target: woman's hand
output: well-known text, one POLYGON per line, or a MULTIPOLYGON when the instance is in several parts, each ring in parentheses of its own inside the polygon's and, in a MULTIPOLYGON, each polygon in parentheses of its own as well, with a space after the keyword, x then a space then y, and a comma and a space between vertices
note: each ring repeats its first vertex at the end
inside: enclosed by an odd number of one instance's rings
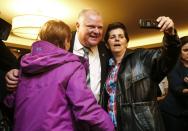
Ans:
POLYGON ((162 31, 168 34, 169 35, 175 35, 175 31, 174 24, 173 20, 169 17, 163 16, 159 16, 161 17, 158 17, 156 21, 159 22, 158 26, 160 29, 160 31, 162 31))

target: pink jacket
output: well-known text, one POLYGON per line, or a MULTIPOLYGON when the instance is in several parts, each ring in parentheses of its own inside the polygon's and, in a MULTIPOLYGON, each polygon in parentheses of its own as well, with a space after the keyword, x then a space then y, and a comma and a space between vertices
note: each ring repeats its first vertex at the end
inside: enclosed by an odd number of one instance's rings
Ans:
POLYGON ((75 55, 57 47, 54 45, 45 41, 38 41, 33 44, 32 48, 32 52, 24 56, 21 61, 21 73, 20 77, 19 86, 16 93, 15 106, 15 122, 14 131, 75 131, 79 129, 83 131, 87 131, 86 127, 93 131, 113 131, 114 129, 113 124, 107 113, 98 105, 90 89, 86 85, 86 69, 80 61, 80 59, 75 55))

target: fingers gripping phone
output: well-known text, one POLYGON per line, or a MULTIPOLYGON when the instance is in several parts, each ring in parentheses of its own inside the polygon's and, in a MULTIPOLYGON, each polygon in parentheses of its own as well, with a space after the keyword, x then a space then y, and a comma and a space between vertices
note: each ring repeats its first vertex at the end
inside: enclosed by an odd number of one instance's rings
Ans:
POLYGON ((146 19, 139 19, 139 24, 140 28, 146 28, 155 29, 159 29, 158 24, 159 24, 156 20, 146 19))

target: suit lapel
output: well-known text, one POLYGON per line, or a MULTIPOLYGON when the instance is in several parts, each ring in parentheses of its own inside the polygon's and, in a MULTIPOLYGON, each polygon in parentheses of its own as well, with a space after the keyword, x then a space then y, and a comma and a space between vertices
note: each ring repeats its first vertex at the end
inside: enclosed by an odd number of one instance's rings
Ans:
POLYGON ((73 52, 73 50, 75 38, 76 31, 75 31, 73 32, 72 33, 72 39, 71 39, 69 52, 73 52))
POLYGON ((108 51, 106 47, 104 42, 100 42, 100 44, 98 46, 99 55, 100 59, 101 67, 101 88, 104 84, 107 73, 108 60, 110 55, 109 56, 108 51))

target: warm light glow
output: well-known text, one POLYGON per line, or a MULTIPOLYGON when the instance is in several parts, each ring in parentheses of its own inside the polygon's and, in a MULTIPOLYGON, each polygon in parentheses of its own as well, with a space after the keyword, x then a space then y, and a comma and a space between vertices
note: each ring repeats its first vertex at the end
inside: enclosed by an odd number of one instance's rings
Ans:
POLYGON ((143 46, 144 48, 144 46, 153 44, 160 43, 162 42, 163 34, 159 34, 161 35, 156 35, 148 37, 144 37, 139 39, 130 40, 128 44, 128 48, 133 48, 143 46))
POLYGON ((31 39, 37 39, 38 34, 41 27, 45 22, 51 19, 53 19, 53 18, 45 16, 37 15, 23 15, 21 16, 17 16, 13 18, 12 23, 12 31, 14 35, 24 38, 31 39))
MULTIPOLYGON (((163 37, 163 33, 162 33, 158 35, 155 35, 147 37, 140 38, 138 39, 130 40, 128 44, 128 48, 132 48, 143 47, 150 45, 153 46, 151 45, 156 45, 158 42, 158 46, 160 46, 162 42, 163 37)), ((178 31, 179 38, 180 37, 187 36, 188 34, 188 26, 187 28, 181 29, 176 30, 178 31)))
POLYGON ((13 1, 8 4, 10 4, 10 8, 14 10, 16 16, 17 14, 22 15, 23 13, 26 14, 32 14, 46 16, 52 17, 56 18, 61 19, 65 22, 68 23, 75 23, 75 19, 76 19, 78 14, 77 10, 80 9, 82 9, 84 5, 82 2, 78 5, 72 7, 75 3, 74 1, 60 0, 32 0, 28 2, 27 0, 11 0, 13 1))

